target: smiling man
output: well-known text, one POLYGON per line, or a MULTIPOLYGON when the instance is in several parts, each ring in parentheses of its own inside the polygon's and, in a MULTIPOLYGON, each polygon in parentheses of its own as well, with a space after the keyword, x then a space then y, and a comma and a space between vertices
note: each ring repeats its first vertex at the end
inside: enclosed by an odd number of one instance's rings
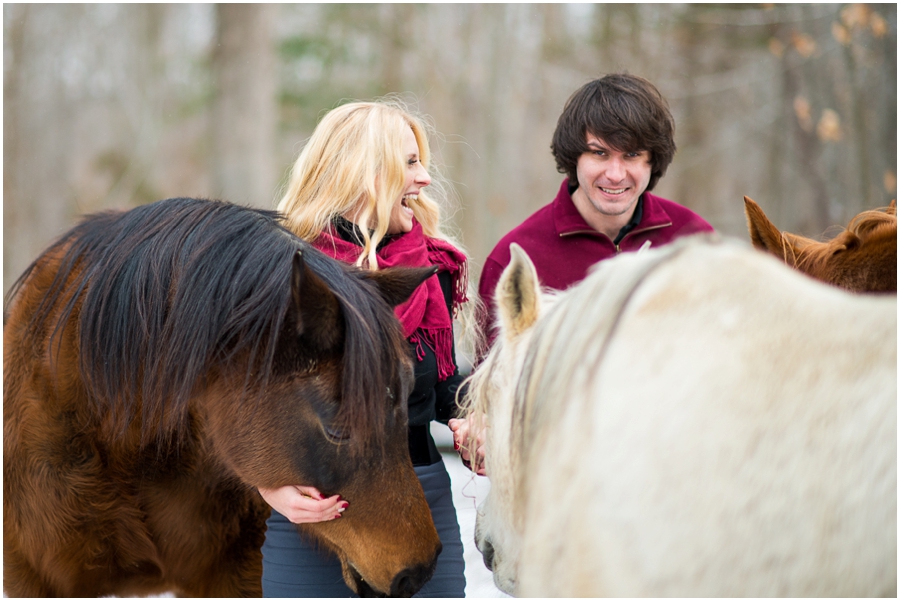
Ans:
POLYGON ((478 288, 485 308, 480 320, 487 342, 480 355, 488 348, 494 337, 492 329, 495 288, 501 273, 510 260, 509 243, 517 242, 533 261, 542 286, 562 290, 583 279, 592 264, 622 252, 635 251, 649 241, 653 247, 665 245, 682 236, 714 230, 709 223, 686 207, 649 193, 664 174, 675 153, 674 122, 666 101, 654 85, 642 78, 627 74, 611 74, 586 84, 569 98, 559 119, 551 147, 559 171, 567 176, 553 201, 540 209, 502 238, 486 259, 478 288))

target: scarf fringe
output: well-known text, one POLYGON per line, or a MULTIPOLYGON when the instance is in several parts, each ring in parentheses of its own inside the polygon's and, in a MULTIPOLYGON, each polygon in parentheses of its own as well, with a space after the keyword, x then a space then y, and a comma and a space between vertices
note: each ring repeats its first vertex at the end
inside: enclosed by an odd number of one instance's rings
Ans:
POLYGON ((460 305, 468 301, 467 295, 468 283, 468 262, 465 256, 454 247, 445 241, 437 239, 427 238, 426 245, 429 251, 429 257, 432 264, 439 266, 442 271, 450 272, 453 284, 452 297, 452 310, 453 318, 457 316, 460 305))
POLYGON ((438 369, 438 381, 442 382, 454 374, 456 367, 452 354, 453 344, 453 328, 429 329, 419 328, 408 338, 409 342, 416 345, 416 352, 417 360, 421 362, 425 356, 425 352, 421 345, 425 344, 435 353, 438 369))

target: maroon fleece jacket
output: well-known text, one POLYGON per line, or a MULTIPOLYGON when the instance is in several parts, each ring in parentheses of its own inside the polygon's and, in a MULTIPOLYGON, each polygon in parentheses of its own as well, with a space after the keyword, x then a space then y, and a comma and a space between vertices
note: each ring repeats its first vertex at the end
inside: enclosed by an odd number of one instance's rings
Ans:
POLYGON ((548 288, 563 290, 580 281, 587 275, 588 268, 597 262, 614 256, 620 252, 637 251, 648 239, 653 247, 663 246, 682 236, 714 231, 711 225, 691 210, 674 202, 646 192, 642 195, 640 220, 616 245, 608 236, 595 230, 587 224, 574 205, 565 178, 555 199, 537 211, 503 237, 487 257, 480 277, 479 292, 485 308, 479 319, 482 330, 486 335, 489 347, 495 336, 492 325, 494 321, 494 290, 502 272, 510 260, 509 244, 515 242, 520 245, 534 263, 541 285, 548 288))

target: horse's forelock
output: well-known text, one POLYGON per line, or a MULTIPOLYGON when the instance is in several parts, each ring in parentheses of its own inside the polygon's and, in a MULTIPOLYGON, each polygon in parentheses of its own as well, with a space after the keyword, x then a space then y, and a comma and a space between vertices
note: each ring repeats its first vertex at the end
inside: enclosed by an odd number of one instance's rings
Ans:
POLYGON ((351 448, 359 452, 368 452, 384 443, 386 421, 391 395, 397 396, 401 391, 394 390, 407 346, 398 322, 391 308, 384 302, 372 283, 360 275, 358 269, 344 266, 318 253, 307 254, 311 266, 326 283, 338 299, 344 316, 345 334, 342 363, 342 397, 335 421, 338 428, 348 432, 352 443, 351 448))
POLYGON ((853 218, 846 228, 862 238, 869 238, 867 237, 896 235, 897 221, 896 213, 891 213, 886 209, 878 210, 865 211, 853 218))
MULTIPOLYGON (((786 261, 789 247, 793 265, 799 270, 817 279, 837 285, 854 289, 864 290, 880 282, 865 281, 868 276, 859 276, 870 271, 862 267, 871 267, 870 261, 883 262, 886 258, 881 254, 886 252, 894 257, 895 251, 889 250, 886 243, 893 242, 895 248, 897 222, 896 215, 886 210, 872 210, 862 212, 852 219, 848 225, 830 240, 823 242, 805 239, 808 243, 797 249, 790 243, 786 244, 786 261), (834 263, 836 250, 858 248, 870 248, 874 256, 867 257, 860 255, 859 261, 867 263, 857 270, 842 274, 841 269, 846 269, 847 265, 834 263)), ((802 238, 792 234, 796 238, 802 238)))
POLYGON ((481 427, 481 418, 489 412, 489 404, 493 396, 492 380, 497 376, 496 372, 501 366, 500 361, 503 356, 506 343, 502 337, 498 337, 493 346, 476 369, 466 378, 463 388, 467 391, 461 402, 460 409, 462 414, 474 420, 476 427, 481 427))

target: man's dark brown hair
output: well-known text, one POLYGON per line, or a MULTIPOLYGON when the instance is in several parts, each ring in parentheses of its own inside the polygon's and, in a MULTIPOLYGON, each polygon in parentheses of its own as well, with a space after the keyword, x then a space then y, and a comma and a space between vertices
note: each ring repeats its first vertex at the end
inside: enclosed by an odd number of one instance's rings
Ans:
POLYGON ((577 184, 576 165, 581 154, 590 151, 585 140, 588 133, 599 138, 616 150, 624 152, 649 151, 651 163, 651 176, 646 190, 652 190, 671 162, 676 149, 674 138, 674 121, 666 101, 655 86, 643 78, 625 73, 620 73, 593 80, 578 90, 569 98, 559 119, 550 147, 556 161, 558 171, 567 175, 571 184, 577 184))

